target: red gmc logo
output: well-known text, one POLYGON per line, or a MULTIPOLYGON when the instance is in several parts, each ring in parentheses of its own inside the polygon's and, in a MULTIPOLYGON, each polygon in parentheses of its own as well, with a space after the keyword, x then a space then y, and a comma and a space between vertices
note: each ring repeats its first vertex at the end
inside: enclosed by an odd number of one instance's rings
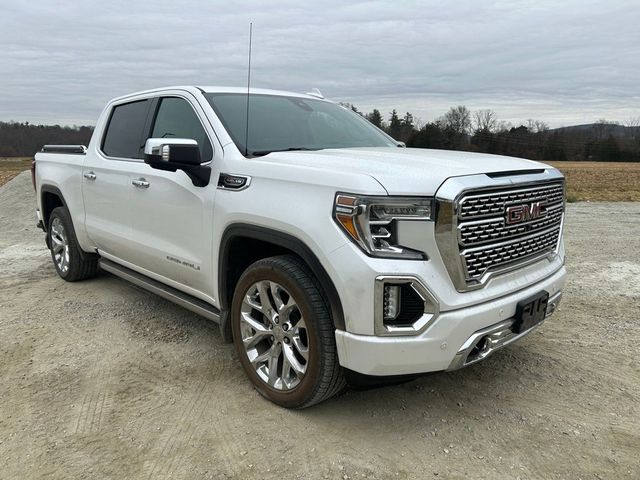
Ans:
POLYGON ((540 217, 546 215, 546 210, 543 209, 546 207, 546 201, 539 201, 529 204, 519 205, 507 207, 505 219, 507 225, 515 224, 535 219, 540 217))

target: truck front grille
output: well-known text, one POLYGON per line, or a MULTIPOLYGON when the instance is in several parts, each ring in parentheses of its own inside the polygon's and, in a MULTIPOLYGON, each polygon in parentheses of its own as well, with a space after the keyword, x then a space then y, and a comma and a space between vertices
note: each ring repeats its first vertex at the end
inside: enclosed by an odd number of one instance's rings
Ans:
POLYGON ((453 178, 446 181, 437 192, 436 241, 443 261, 457 290, 466 291, 482 287, 492 275, 504 273, 546 257, 552 258, 558 251, 564 215, 565 189, 564 177, 556 170, 550 169, 540 173, 526 173, 495 177, 481 175, 453 178))
POLYGON ((457 201, 457 233, 460 256, 467 282, 481 279, 488 272, 513 266, 556 249, 559 241, 564 209, 564 182, 539 185, 477 192, 467 192, 457 201), (523 213, 512 224, 508 223, 508 207, 522 208, 523 213))

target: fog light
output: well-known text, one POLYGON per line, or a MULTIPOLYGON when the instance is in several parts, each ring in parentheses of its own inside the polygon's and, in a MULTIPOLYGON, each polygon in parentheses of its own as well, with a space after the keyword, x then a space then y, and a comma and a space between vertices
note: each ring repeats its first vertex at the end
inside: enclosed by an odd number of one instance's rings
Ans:
POLYGON ((384 285, 383 312, 384 320, 391 320, 395 319, 398 315, 399 309, 400 285, 384 285))

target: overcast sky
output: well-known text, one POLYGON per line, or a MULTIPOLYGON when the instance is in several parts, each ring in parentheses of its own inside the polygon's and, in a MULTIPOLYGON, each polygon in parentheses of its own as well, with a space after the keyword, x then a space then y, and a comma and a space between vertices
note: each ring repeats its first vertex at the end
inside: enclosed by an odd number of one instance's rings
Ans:
POLYGON ((589 123, 601 118, 620 121, 640 115, 640 0, 554 1, 412 1, 361 2, 335 1, 171 1, 157 0, 53 1, 13 0, 4 4, 0 17, 0 120, 29 121, 33 123, 94 124, 105 102, 113 97, 143 89, 179 84, 240 86, 246 84, 248 22, 254 22, 252 86, 302 91, 317 87, 330 99, 350 102, 366 112, 377 106, 387 118, 390 108, 411 112, 423 121, 431 121, 454 105, 495 109, 500 119, 516 123, 532 118, 546 121, 552 126, 589 123))

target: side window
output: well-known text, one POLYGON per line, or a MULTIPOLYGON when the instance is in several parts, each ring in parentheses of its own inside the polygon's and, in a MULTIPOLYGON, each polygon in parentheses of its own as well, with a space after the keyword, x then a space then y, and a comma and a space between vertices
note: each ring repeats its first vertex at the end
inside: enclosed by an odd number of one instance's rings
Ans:
POLYGON ((150 138, 179 138, 192 139, 197 141, 200 148, 200 154, 203 162, 211 160, 213 153, 212 146, 204 129, 199 119, 190 104, 185 100, 181 98, 171 97, 161 98, 154 125, 150 138))
POLYGON ((103 140, 102 149, 105 154, 112 157, 135 158, 143 158, 142 151, 145 122, 147 117, 149 100, 143 100, 117 106, 113 109, 105 135, 103 140))

